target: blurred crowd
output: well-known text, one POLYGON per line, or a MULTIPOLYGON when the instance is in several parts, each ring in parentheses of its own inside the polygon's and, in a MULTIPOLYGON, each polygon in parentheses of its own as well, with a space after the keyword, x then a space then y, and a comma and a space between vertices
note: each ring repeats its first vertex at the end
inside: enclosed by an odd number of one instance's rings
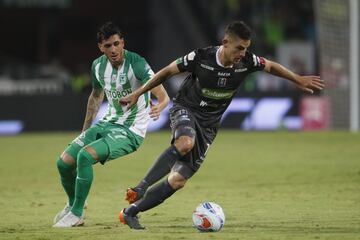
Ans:
MULTIPOLYGON (((316 63, 315 38, 316 39, 313 6, 313 0, 297 0, 293 1, 281 0, 226 0, 222 1, 214 0, 190 0, 182 2, 196 13, 197 20, 206 35, 205 37, 215 44, 220 42, 226 25, 233 20, 244 20, 254 29, 253 45, 250 50, 258 55, 277 60, 299 73, 306 74, 314 73, 317 69, 316 63)), ((0 48, 0 94, 22 94, 53 93, 58 91, 59 94, 72 94, 87 93, 91 90, 90 71, 91 57, 95 58, 98 53, 94 37, 86 42, 79 53, 80 57, 73 58, 71 54, 65 54, 64 48, 53 51, 49 50, 47 58, 23 58, 18 54, 14 56, 4 49, 0 48), (83 54, 86 50, 91 54, 83 54), (32 80, 32 84, 25 84, 32 80), (82 60, 81 55, 87 58, 82 60), (92 46, 90 50, 88 46, 92 46)), ((293 87, 285 82, 260 73, 251 77, 244 85, 245 92, 260 92, 286 90, 292 91, 293 87)), ((84 35, 88 38, 91 34, 95 34, 97 25, 103 21, 99 18, 97 24, 93 21, 89 23, 90 27, 83 29, 70 29, 75 39, 67 37, 66 51, 78 51, 82 40, 76 34, 76 30, 91 32, 84 35)), ((59 15, 60 10, 51 10, 56 12, 53 16, 43 16, 51 21, 44 27, 51 29, 44 31, 52 36, 45 46, 50 49, 60 41, 53 32, 62 25, 57 22, 65 15, 59 15)), ((135 36, 128 42, 144 47, 139 53, 146 57, 149 46, 144 42, 146 38, 138 42, 134 39, 143 37, 130 32, 128 36, 135 36)), ((151 16, 142 16, 141 18, 137 17, 138 21, 146 21, 151 16)), ((114 18, 115 22, 123 23, 122 18, 114 18)), ((66 28, 60 32, 66 36, 66 28)), ((20 9, 8 9, 12 11, 23 11, 20 9)), ((41 40, 37 40, 37 45, 41 44, 41 40)), ((38 52, 45 51, 39 47, 38 52)), ((147 59, 151 65, 152 59, 147 59)), ((6 9, 0 10, 6 13, 6 9)), ((85 14, 80 12, 74 14, 85 14)), ((40 36, 29 36, 37 38, 40 36)), ((136 20, 129 20, 130 23, 136 20)))

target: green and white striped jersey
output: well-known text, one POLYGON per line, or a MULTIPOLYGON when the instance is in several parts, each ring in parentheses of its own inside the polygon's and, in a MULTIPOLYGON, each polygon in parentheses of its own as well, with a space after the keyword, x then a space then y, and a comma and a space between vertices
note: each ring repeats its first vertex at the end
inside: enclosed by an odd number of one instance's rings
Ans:
POLYGON ((126 126, 137 135, 144 137, 146 133, 147 126, 150 119, 149 115, 150 103, 149 105, 150 96, 149 92, 145 93, 139 97, 138 102, 131 109, 127 109, 127 106, 123 106, 119 103, 119 99, 131 93, 149 80, 154 74, 150 67, 144 58, 133 52, 124 50, 124 62, 117 68, 114 69, 107 57, 103 55, 93 61, 92 68, 92 87, 97 89, 102 88, 104 91, 108 100, 108 110, 104 117, 100 121, 105 122, 109 122, 126 126))

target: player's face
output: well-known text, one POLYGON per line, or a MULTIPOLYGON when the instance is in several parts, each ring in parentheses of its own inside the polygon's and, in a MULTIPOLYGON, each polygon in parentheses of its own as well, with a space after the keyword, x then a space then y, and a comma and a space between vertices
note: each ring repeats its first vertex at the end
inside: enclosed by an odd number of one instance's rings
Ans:
POLYGON ((232 64, 239 63, 243 57, 244 57, 247 50, 251 43, 251 40, 245 40, 235 36, 226 36, 223 41, 224 51, 224 55, 227 61, 228 62, 232 64))
POLYGON ((120 38, 118 34, 115 34, 98 44, 98 46, 101 52, 105 54, 113 66, 114 65, 119 65, 123 60, 124 38, 120 38))

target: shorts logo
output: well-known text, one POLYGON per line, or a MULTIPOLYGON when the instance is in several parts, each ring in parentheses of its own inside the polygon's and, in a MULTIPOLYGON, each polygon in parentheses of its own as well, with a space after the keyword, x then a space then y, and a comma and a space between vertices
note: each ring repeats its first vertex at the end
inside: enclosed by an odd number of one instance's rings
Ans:
POLYGON ((77 144, 81 147, 83 147, 85 145, 83 141, 80 139, 84 139, 85 137, 85 132, 82 132, 73 142, 77 144))
POLYGON ((73 141, 81 147, 85 146, 84 145, 84 141, 83 143, 79 138, 78 138, 73 141))
POLYGON ((202 159, 198 159, 194 162, 199 166, 202 164, 203 160, 202 159))
POLYGON ((109 138, 110 138, 114 141, 116 141, 118 139, 126 139, 127 137, 127 132, 121 129, 110 129, 111 133, 109 133, 107 134, 109 138))
POLYGON ((209 149, 210 145, 209 143, 206 143, 206 148, 204 153, 201 157, 200 155, 200 159, 197 159, 195 162, 199 167, 203 162, 204 161, 209 149))
POLYGON ((202 107, 204 107, 208 105, 208 103, 202 100, 199 105, 202 107))

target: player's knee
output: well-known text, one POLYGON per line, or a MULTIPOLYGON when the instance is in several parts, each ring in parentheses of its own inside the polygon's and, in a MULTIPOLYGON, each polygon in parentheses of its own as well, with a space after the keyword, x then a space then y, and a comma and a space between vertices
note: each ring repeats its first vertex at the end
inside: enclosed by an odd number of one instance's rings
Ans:
POLYGON ((180 174, 176 172, 173 172, 169 175, 168 180, 168 181, 170 185, 173 189, 179 189, 184 187, 187 181, 187 179, 180 174))
POLYGON ((185 136, 181 136, 176 140, 174 145, 181 154, 184 155, 186 154, 192 150, 195 144, 195 139, 193 137, 185 136))
POLYGON ((67 152, 63 152, 60 157, 60 160, 67 164, 68 165, 75 165, 76 163, 75 159, 69 154, 67 152))
POLYGON ((56 163, 58 171, 61 177, 66 179, 67 178, 74 175, 74 171, 76 171, 76 164, 69 164, 64 161, 61 157, 59 157, 56 163))

